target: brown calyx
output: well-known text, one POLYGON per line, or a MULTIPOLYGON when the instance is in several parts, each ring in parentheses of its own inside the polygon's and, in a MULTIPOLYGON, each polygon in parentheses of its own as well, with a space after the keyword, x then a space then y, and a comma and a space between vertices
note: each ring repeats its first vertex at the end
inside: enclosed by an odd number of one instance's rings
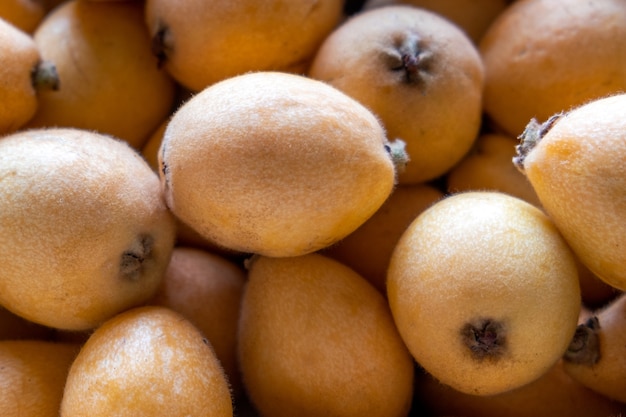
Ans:
POLYGON ((157 29, 151 39, 151 49, 153 54, 157 59, 157 67, 162 68, 173 51, 173 41, 169 27, 162 22, 157 23, 157 29))
POLYGON ((397 41, 395 48, 388 52, 390 60, 389 66, 392 71, 400 71, 404 72, 404 79, 406 83, 411 84, 421 83, 429 68, 431 61, 432 54, 424 47, 422 39, 416 34, 412 33, 403 37, 397 41))
POLYGON ((31 69, 31 83, 36 91, 41 91, 48 90, 57 91, 60 86, 60 79, 56 67, 51 61, 41 60, 31 69))
POLYGON ((120 270, 123 277, 131 280, 135 280, 139 278, 144 264, 147 260, 151 258, 152 252, 154 245, 154 239, 148 235, 140 235, 131 248, 123 253, 120 260, 120 270))
POLYGON ((552 116, 544 123, 539 123, 535 118, 531 119, 520 136, 518 136, 519 142, 515 149, 517 154, 512 160, 514 165, 520 172, 524 173, 524 160, 528 154, 541 140, 560 118, 564 116, 564 113, 560 112, 552 116))
POLYGON ((461 330, 462 341, 468 348, 472 357, 477 360, 482 360, 489 359, 494 360, 503 356, 507 348, 506 329, 502 322, 489 318, 481 318, 465 324, 461 330))
POLYGON ((600 358, 600 349, 599 336, 600 324, 598 318, 593 316, 584 323, 577 326, 575 333, 563 357, 565 361, 582 365, 591 366, 597 363, 600 358))

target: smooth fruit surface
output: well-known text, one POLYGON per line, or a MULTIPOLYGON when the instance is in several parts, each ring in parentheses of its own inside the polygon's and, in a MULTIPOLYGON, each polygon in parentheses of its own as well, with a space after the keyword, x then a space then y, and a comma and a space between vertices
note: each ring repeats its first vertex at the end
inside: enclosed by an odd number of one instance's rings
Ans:
POLYGON ((343 2, 339 0, 268 0, 261 2, 254 0, 216 0, 209 2, 201 0, 147 0, 145 4, 145 19, 155 46, 155 51, 163 66, 179 83, 194 91, 199 91, 221 80, 252 71, 284 71, 296 73, 304 72, 318 47, 325 37, 339 22, 342 17, 343 2))
POLYGON ((244 384, 252 402, 262 415, 277 417, 330 415, 347 417, 368 416, 402 417, 407 415, 411 401, 414 370, 413 361, 398 334, 384 297, 360 276, 352 270, 338 262, 318 254, 309 254, 298 257, 282 258, 255 257, 249 263, 249 280, 244 293, 240 322, 239 355, 244 384))
POLYGON ((619 0, 586 1, 572 0, 527 0, 514 2, 502 12, 489 28, 481 40, 479 47, 485 68, 484 110, 494 122, 512 136, 520 135, 531 118, 546 120, 555 113, 568 110, 591 100, 626 89, 626 2, 619 0))
POLYGON ((2 340, 0 344, 0 414, 4 417, 58 417, 58 410, 62 400, 64 386, 71 365, 81 346, 70 343, 57 343, 39 340, 2 340))

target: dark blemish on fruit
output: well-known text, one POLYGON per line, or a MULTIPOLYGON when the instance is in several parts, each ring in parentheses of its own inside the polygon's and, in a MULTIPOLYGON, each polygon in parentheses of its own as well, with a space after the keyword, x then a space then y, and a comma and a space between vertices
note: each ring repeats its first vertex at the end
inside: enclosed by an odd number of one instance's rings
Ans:
POLYGON ((464 345, 468 347, 471 355, 475 360, 498 359, 504 355, 506 348, 506 330, 502 322, 489 318, 481 318, 465 324, 461 330, 461 335, 464 345))
POLYGON ((575 333, 563 357, 564 360, 573 363, 589 366, 595 365, 600 360, 600 346, 598 333, 600 329, 600 324, 598 318, 593 316, 584 323, 577 326, 575 333))
POLYGON ((207 338, 202 338, 202 340, 205 345, 209 345, 209 342, 207 338))

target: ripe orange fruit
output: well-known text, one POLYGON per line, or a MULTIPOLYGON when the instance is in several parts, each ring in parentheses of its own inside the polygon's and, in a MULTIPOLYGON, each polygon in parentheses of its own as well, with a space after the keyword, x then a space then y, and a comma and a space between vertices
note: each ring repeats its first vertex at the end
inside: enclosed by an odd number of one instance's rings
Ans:
POLYGON ((414 369, 413 361, 398 333, 384 297, 357 273, 338 262, 319 254, 308 254, 302 256, 283 258, 255 257, 248 263, 249 276, 242 302, 238 349, 243 381, 250 400, 261 415, 279 417, 327 415, 349 417, 406 417, 412 398, 414 369))
POLYGON ((159 156, 161 178, 169 207, 178 218, 210 241, 233 251, 258 253, 270 256, 294 256, 312 252, 332 244, 356 229, 379 208, 392 191, 396 178, 393 151, 377 118, 365 107, 340 91, 322 82, 298 75, 275 72, 254 72, 224 80, 205 89, 181 106, 168 123, 159 156))
POLYGON ((90 131, 58 128, 59 129, 24 130, 2 138, 0 143, 0 263, 3 269, 0 275, 0 305, 31 321, 61 329, 80 330, 92 328, 120 311, 144 302, 156 291, 168 263, 174 242, 174 219, 165 204, 158 177, 136 151, 123 141, 90 131))
POLYGON ((467 153, 478 135, 482 114, 483 66, 476 47, 457 26, 435 13, 405 5, 398 5, 371 9, 355 15, 346 21, 327 37, 315 56, 307 75, 336 87, 368 108, 379 117, 390 139, 399 138, 405 142, 410 161, 397 178, 400 184, 422 183, 443 175, 467 153))
POLYGON ((80 348, 77 344, 59 343, 37 340, 2 340, 0 344, 0 414, 4 417, 58 417, 65 383, 70 367, 80 348))
POLYGON ((93 417, 188 416, 233 417, 231 397, 224 373, 209 343, 195 326, 179 314, 167 308, 155 306, 147 306, 129 310, 112 318, 96 329, 80 350, 69 371, 60 409, 60 417, 75 417, 88 415, 93 417))
POLYGON ((581 303, 575 257, 555 226, 540 209, 516 197, 493 191, 457 193, 437 202, 417 217, 405 231, 393 252, 387 278, 387 295, 398 330, 417 362, 439 381, 461 392, 478 395, 493 395, 523 386, 539 378, 553 366, 565 352, 575 332, 581 303))
POLYGON ((195 325, 210 342, 225 372, 233 394, 241 395, 242 390, 237 359, 237 334, 240 304, 244 286, 247 276, 240 266, 222 256, 197 248, 176 246, 173 251, 171 259, 161 284, 150 304, 167 307, 179 313, 195 325))
POLYGON ((398 185, 380 208, 363 225, 340 241, 323 250, 325 255, 337 260, 350 267, 361 275, 385 295, 386 292, 386 278, 389 261, 394 248, 403 233, 409 225, 421 212, 445 195, 434 186, 425 184, 398 185))
POLYGON ((58 87, 58 78, 54 64, 42 61, 42 57, 36 44, 30 35, 4 20, 0 18, 0 57, 2 57, 2 82, 0 86, 0 135, 14 132, 24 126, 34 115, 39 104, 38 94, 42 94, 45 89, 49 88, 54 89, 58 87))
POLYGON ((3 0, 0 4, 0 18, 4 19, 26 33, 32 33, 43 19, 46 13, 46 10, 42 2, 34 0, 3 0))
POLYGON ((380 7, 395 4, 403 4, 426 9, 436 13, 450 20, 457 25, 477 44, 480 40, 485 32, 493 21, 512 2, 509 0, 367 0, 363 7, 365 10, 376 7, 380 7))
POLYGON ((174 81, 164 70, 157 68, 156 60, 152 54, 149 35, 143 21, 143 3, 135 1, 113 2, 94 2, 79 0, 69 0, 50 12, 38 27, 34 34, 35 42, 43 57, 55 64, 61 81, 58 91, 41 93, 36 115, 28 122, 28 127, 71 127, 92 130, 112 135, 126 141, 139 150, 151 133, 172 109, 175 91, 174 81))
POLYGON ((282 71, 301 73, 305 71, 319 45, 327 35, 339 22, 342 17, 343 0, 267 0, 260 2, 253 0, 222 0, 207 2, 203 0, 146 0, 145 5, 145 18, 156 53, 164 67, 178 82, 193 91, 198 91, 221 80, 252 71, 282 71))
POLYGON ((512 136, 519 136, 530 119, 545 120, 557 112, 569 110, 590 100, 626 90, 626 3, 622 0, 584 1, 574 0, 526 0, 514 2, 502 12, 485 33, 479 46, 485 67, 486 75, 484 95, 484 110, 493 121, 512 136))
POLYGON ((622 116, 626 102, 626 92, 594 100, 565 113, 560 113, 540 124, 536 121, 530 122, 522 136, 515 162, 528 178, 546 211, 551 217, 582 263, 598 277, 610 285, 621 290, 626 290, 626 211, 626 124, 626 119, 622 116))

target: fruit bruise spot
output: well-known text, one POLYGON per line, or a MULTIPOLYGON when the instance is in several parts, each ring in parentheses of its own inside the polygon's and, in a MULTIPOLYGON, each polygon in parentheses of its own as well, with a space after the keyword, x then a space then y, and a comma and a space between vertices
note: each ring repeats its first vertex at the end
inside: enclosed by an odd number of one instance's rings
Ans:
POLYGON ((141 276, 142 267, 147 260, 150 259, 154 245, 154 239, 148 235, 141 235, 133 244, 133 246, 122 254, 120 262, 120 268, 121 274, 125 279, 136 280, 141 276))
POLYGON ((600 358, 600 346, 598 333, 600 329, 600 324, 598 318, 593 316, 584 323, 577 326, 575 333, 569 346, 563 357, 566 361, 587 366, 592 366, 598 362, 600 358))
POLYGON ((394 49, 388 52, 389 64, 391 70, 397 72, 404 72, 404 81, 408 84, 422 84, 425 76, 429 69, 431 61, 432 54, 423 47, 421 38, 416 34, 407 34, 397 41, 394 49))
POLYGON ((153 54, 157 59, 157 67, 161 69, 173 51, 173 43, 170 31, 168 27, 162 22, 157 23, 157 29, 151 40, 151 49, 153 54))
POLYGON ((492 359, 494 360, 500 358, 505 353, 506 347, 506 331, 502 323, 493 319, 487 318, 482 318, 465 324, 461 330, 461 334, 464 345, 468 347, 473 358, 477 360, 492 359))

